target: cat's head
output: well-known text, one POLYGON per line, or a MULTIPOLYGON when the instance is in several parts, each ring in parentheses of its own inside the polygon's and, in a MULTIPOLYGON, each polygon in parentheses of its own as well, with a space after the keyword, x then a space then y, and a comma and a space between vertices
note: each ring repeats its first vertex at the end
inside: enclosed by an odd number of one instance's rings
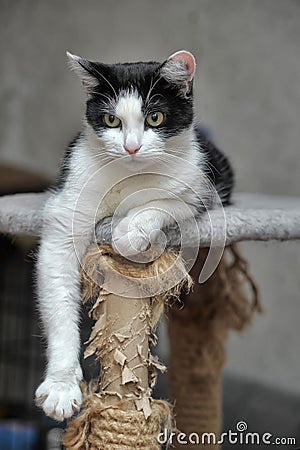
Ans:
POLYGON ((121 63, 108 65, 98 62, 93 62, 71 54, 67 53, 71 66, 79 76, 87 95, 86 121, 89 131, 93 133, 99 155, 107 159, 125 158, 125 162, 134 163, 146 163, 156 157, 162 159, 168 152, 180 157, 180 152, 184 151, 183 144, 186 134, 190 133, 193 120, 193 95, 192 91, 195 68, 195 59, 191 53, 184 51, 178 51, 162 63, 154 62, 121 63))

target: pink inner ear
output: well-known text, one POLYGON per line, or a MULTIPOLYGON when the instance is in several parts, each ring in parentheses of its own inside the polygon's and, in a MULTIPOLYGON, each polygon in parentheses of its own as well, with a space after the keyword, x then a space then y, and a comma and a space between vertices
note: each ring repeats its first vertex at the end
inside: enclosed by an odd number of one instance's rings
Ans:
POLYGON ((189 78, 189 82, 193 79, 195 72, 196 64, 194 56, 189 52, 185 51, 178 51, 169 57, 169 61, 170 59, 183 62, 186 66, 187 67, 187 71, 189 78))

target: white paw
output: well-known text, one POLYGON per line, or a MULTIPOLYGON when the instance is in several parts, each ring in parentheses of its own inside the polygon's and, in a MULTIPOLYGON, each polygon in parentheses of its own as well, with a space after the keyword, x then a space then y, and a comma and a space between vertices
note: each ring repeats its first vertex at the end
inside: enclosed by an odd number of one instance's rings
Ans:
POLYGON ((36 404, 43 409, 46 415, 49 416, 58 421, 62 421, 67 418, 71 417, 74 413, 79 411, 82 400, 82 394, 80 389, 78 376, 66 374, 62 377, 59 377, 57 373, 56 375, 47 376, 44 382, 40 385, 36 391, 36 404))
POLYGON ((143 227, 137 223, 130 217, 124 217, 114 229, 112 235, 112 244, 115 251, 126 257, 127 256, 135 255, 142 252, 146 250, 149 245, 149 237, 147 233, 143 227))

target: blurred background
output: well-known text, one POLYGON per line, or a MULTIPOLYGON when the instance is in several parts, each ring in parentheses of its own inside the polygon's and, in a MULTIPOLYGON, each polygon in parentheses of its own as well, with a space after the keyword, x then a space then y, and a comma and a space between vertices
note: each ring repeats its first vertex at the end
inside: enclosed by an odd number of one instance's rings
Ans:
MULTIPOLYGON (((84 97, 78 78, 67 69, 65 50, 88 58, 109 63, 144 60, 163 60, 180 48, 194 52, 198 65, 195 83, 196 114, 215 142, 230 158, 236 172, 236 191, 297 196, 300 191, 300 2, 296 0, 176 0, 169 1, 153 0, 106 1, 102 0, 26 0, 0 0, 0 50, 1 54, 0 85, 0 193, 38 191, 48 186, 55 178, 65 146, 81 126, 81 118, 84 111, 84 97)), ((300 279, 299 275, 300 243, 244 243, 240 246, 250 265, 252 273, 260 288, 264 311, 244 333, 230 335, 224 385, 224 429, 233 428, 239 420, 245 420, 252 431, 297 437, 300 446, 300 325, 300 279)), ((43 416, 33 405, 33 393, 41 378, 44 353, 32 285, 32 253, 37 243, 31 239, 10 239, 2 237, 0 243, 2 266, 0 277, 0 348, 1 352, 0 373, 0 448, 4 450, 31 449, 58 449, 56 424, 43 416), (49 429, 47 443, 43 439, 49 429)), ((162 328, 161 355, 167 358, 167 342, 162 328)))

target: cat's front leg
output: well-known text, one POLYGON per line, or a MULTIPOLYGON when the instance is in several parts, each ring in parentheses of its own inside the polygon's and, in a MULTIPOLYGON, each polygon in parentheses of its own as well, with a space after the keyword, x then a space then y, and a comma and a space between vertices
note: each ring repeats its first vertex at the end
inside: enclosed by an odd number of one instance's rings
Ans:
POLYGON ((117 222, 115 228, 113 225, 112 234, 112 243, 113 247, 116 251, 124 256, 128 256, 137 254, 146 250, 153 242, 157 244, 161 242, 163 246, 165 242, 164 236, 160 237, 161 231, 164 227, 195 217, 198 213, 196 207, 189 205, 183 205, 183 202, 172 199, 163 200, 151 201, 144 205, 130 210, 126 217, 117 222))
POLYGON ((82 377, 82 371, 79 363, 80 337, 79 333, 80 281, 79 268, 81 259, 89 242, 85 237, 75 241, 70 228, 69 218, 61 217, 52 221, 44 230, 39 251, 37 266, 37 277, 39 304, 40 312, 48 343, 47 350, 48 362, 45 379, 36 391, 36 402, 48 416, 60 421, 71 416, 81 407, 82 396, 79 384, 82 377))

